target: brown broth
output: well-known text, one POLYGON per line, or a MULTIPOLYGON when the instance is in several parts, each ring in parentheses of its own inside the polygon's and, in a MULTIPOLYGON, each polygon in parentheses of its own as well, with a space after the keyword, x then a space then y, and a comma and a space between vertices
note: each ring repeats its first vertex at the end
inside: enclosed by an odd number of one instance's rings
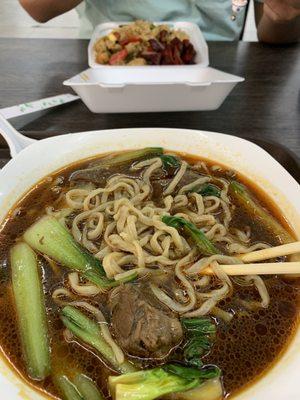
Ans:
MULTIPOLYGON (((222 369, 224 386, 228 395, 234 394, 264 373, 277 361, 292 337, 298 324, 298 313, 300 297, 298 281, 287 281, 274 277, 265 278, 271 300, 269 308, 235 316, 231 323, 227 324, 218 319, 217 338, 210 353, 205 358, 205 362, 218 365, 222 369)), ((22 358, 11 288, 9 267, 7 257, 10 248, 18 237, 43 213, 46 206, 51 206, 59 197, 57 186, 63 192, 68 186, 68 176, 74 171, 87 165, 96 158, 78 162, 52 174, 37 184, 20 200, 9 214, 2 225, 0 233, 0 346, 7 360, 26 381, 38 389, 44 391, 52 398, 58 394, 50 377, 42 382, 34 382, 28 379, 22 358), (59 185, 56 184, 59 177, 59 185)), ((63 325, 58 315, 58 307, 51 298, 51 293, 66 280, 67 270, 61 267, 55 275, 47 262, 40 258, 41 267, 43 271, 43 280, 52 350, 52 364, 54 371, 58 372, 63 365, 70 375, 80 370, 96 382, 108 398, 107 385, 107 378, 112 372, 95 353, 76 342, 66 343, 63 337, 63 325)), ((232 223, 233 227, 250 224, 256 241, 260 240, 275 245, 279 244, 278 239, 253 222, 244 210, 238 209, 232 223)), ((221 307, 225 310, 234 310, 237 314, 242 310, 237 298, 258 300, 256 291, 250 287, 244 288, 236 285, 233 296, 222 302, 221 307)), ((286 228, 291 230, 277 207, 260 189, 239 174, 238 179, 248 186, 259 200, 286 228)), ((93 304, 101 308, 106 301, 105 295, 99 295, 93 298, 93 304)), ((222 172, 216 172, 215 175, 228 178, 230 173, 224 166, 222 172)), ((199 159, 180 154, 186 161, 193 163, 199 159)), ((215 164, 202 158, 208 166, 215 164)))

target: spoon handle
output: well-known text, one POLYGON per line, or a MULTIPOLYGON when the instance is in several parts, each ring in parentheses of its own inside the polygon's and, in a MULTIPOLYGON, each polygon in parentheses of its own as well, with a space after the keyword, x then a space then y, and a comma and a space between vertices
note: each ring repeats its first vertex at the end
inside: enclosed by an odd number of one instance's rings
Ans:
POLYGON ((0 133, 3 137, 7 143, 9 147, 11 156, 12 158, 14 157, 22 150, 26 147, 35 142, 37 140, 29 138, 23 135, 19 132, 0 114, 0 133))
POLYGON ((78 96, 68 93, 64 93, 66 94, 62 94, 45 98, 38 100, 20 104, 0 109, 0 113, 4 118, 8 120, 12 118, 21 116, 39 111, 45 110, 78 100, 79 98, 78 96))

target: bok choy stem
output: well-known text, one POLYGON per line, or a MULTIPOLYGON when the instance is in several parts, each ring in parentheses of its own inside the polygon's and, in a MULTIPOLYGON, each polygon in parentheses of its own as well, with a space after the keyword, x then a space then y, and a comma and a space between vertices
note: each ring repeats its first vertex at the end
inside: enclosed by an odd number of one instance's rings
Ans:
POLYGON ((69 379, 66 375, 58 375, 60 376, 55 376, 53 380, 55 384, 58 388, 62 395, 64 400, 85 400, 83 396, 80 393, 77 388, 69 379))
POLYGON ((121 364, 118 363, 112 350, 103 337, 99 324, 89 318, 79 310, 72 306, 65 306, 62 310, 62 314, 61 318, 66 328, 72 332, 74 336, 81 340, 95 349, 118 371, 124 373, 131 372, 135 370, 134 366, 130 363, 126 361, 121 364))
POLYGON ((145 159, 154 157, 159 156, 163 154, 163 148, 159 147, 150 147, 146 148, 135 150, 128 151, 117 154, 109 158, 103 158, 103 159, 99 161, 96 168, 100 166, 107 167, 105 168, 116 166, 122 164, 126 162, 132 162, 138 160, 142 158, 146 158, 145 159))
POLYGON ((176 393, 172 395, 172 400, 219 400, 223 399, 223 391, 222 384, 220 378, 215 378, 207 380, 197 387, 193 389, 186 391, 187 392, 176 393))
POLYGON ((72 379, 68 378, 64 373, 60 375, 54 375, 54 382, 63 397, 64 400, 105 400, 102 394, 93 381, 84 374, 78 374, 72 379))
MULTIPOLYGON (((82 274, 87 279, 104 290, 116 286, 120 283, 107 278, 104 270, 99 260, 98 260, 85 250, 75 241, 73 237, 63 225, 53 216, 44 216, 27 229, 24 235, 24 241, 36 250, 48 256, 66 267, 76 270, 82 274)), ((127 278, 127 280, 131 280, 137 276, 134 275, 127 278)))
POLYGON ((100 178, 99 174, 104 170, 113 167, 121 166, 122 164, 137 161, 141 159, 149 159, 153 157, 158 157, 163 154, 163 148, 159 147, 151 147, 142 149, 123 152, 119 154, 114 155, 111 157, 105 157, 98 162, 94 165, 88 168, 82 170, 78 170, 72 173, 69 180, 79 180, 88 176, 93 177, 95 173, 100 178))
MULTIPOLYGON (((206 369, 198 369, 186 367, 178 364, 166 364, 164 366, 132 373, 124 374, 120 376, 109 376, 109 386, 111 394, 114 400, 153 400, 167 394, 172 394, 180 392, 189 394, 189 391, 199 387, 208 379, 212 379, 219 378, 220 374, 220 369, 211 367, 209 371, 206 369)), ((196 397, 190 397, 192 398, 196 400, 196 397)), ((186 399, 190 398, 187 395, 186 399)))
POLYGON ((289 243, 294 241, 293 237, 289 233, 265 208, 261 206, 251 193, 249 192, 245 186, 236 181, 232 181, 229 185, 229 193, 237 204, 244 208, 248 212, 249 216, 259 221, 266 229, 274 234, 279 237, 282 243, 289 243))
POLYGON ((81 395, 83 396, 84 400, 105 400, 103 395, 92 380, 85 375, 83 374, 79 374, 74 377, 73 381, 81 395))
POLYGON ((14 298, 16 309, 23 354, 25 359, 28 373, 31 378, 37 380, 41 380, 50 374, 50 351, 48 333, 46 318, 46 312, 40 274, 38 270, 38 263, 36 255, 32 249, 26 243, 18 243, 10 250, 10 259, 12 275, 12 285, 14 298))

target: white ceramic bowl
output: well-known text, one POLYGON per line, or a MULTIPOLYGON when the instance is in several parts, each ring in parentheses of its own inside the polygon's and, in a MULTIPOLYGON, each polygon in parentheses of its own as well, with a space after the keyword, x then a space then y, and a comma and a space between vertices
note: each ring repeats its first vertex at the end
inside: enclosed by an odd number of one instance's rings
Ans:
MULTIPOLYGON (((299 237, 300 229, 300 185, 289 175, 286 170, 266 152, 254 144, 236 137, 212 132, 173 129, 147 128, 116 130, 88 132, 58 136, 33 143, 23 150, 3 168, 0 174, 0 221, 4 218, 8 211, 23 194, 34 184, 48 174, 70 163, 87 157, 106 152, 152 146, 161 146, 168 149, 205 157, 233 168, 245 175, 268 193, 277 204, 288 221, 299 237)), ((271 370, 256 383, 237 395, 236 400, 284 400, 299 400, 300 396, 299 372, 300 366, 300 330, 298 330, 288 349, 271 370)), ((37 399, 44 399, 43 395, 35 391, 24 383, 9 367, 1 358, 0 363, 0 398, 4 400, 37 399)))

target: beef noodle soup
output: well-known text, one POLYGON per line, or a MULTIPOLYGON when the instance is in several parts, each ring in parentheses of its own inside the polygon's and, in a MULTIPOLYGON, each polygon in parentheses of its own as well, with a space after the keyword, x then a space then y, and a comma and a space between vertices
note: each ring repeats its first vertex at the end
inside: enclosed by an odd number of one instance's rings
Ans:
MULTIPOLYGON (((267 371, 285 349, 297 326, 299 295, 298 280, 274 275, 227 275, 224 270, 226 265, 242 264, 241 255, 295 241, 293 235, 278 211, 266 196, 236 172, 206 160, 168 152, 160 148, 148 148, 134 151, 111 154, 74 164, 47 177, 32 188, 7 216, 0 231, 0 344, 4 355, 26 381, 53 398, 72 400, 114 399, 119 400, 167 398, 172 399, 218 400, 233 395, 267 371)), ((284 257, 278 257, 274 262, 286 261, 284 257)))

